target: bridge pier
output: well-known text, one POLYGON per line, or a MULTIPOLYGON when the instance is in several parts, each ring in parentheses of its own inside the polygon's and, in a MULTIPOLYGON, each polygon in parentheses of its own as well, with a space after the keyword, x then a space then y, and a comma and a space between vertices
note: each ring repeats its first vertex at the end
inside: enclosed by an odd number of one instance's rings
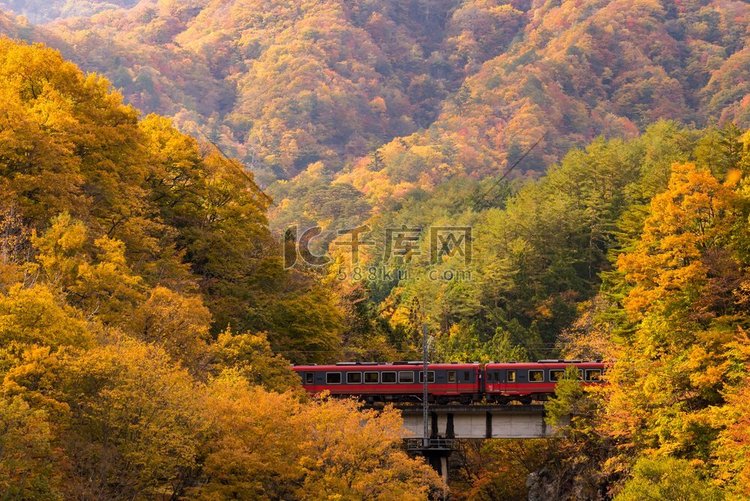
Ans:
POLYGON ((424 430, 424 415, 420 407, 412 405, 398 406, 404 420, 404 436, 409 453, 422 455, 447 483, 448 479, 448 461, 455 439, 481 439, 504 438, 508 439, 545 438, 554 435, 556 429, 546 425, 544 405, 436 405, 430 406, 428 434, 430 438, 425 442, 422 437, 424 430))
POLYGON ((432 467, 441 477, 447 486, 448 481, 448 459, 453 449, 453 440, 442 438, 429 439, 426 444, 422 438, 408 438, 406 441, 406 448, 410 453, 422 455, 432 467))

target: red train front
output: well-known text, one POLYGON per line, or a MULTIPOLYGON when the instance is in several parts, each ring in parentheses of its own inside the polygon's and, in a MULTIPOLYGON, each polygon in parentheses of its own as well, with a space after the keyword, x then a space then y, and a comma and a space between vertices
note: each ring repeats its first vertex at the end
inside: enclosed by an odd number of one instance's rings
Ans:
MULTIPOLYGON (((294 370, 300 375, 304 387, 308 392, 317 393, 328 391, 333 395, 350 396, 358 396, 369 402, 384 401, 404 401, 421 402, 423 394, 423 371, 422 362, 364 363, 341 363, 334 365, 295 366, 294 370)), ((428 384, 430 402, 447 403, 451 401, 459 401, 467 404, 481 399, 481 365, 477 363, 457 364, 429 364, 428 369, 428 384)))

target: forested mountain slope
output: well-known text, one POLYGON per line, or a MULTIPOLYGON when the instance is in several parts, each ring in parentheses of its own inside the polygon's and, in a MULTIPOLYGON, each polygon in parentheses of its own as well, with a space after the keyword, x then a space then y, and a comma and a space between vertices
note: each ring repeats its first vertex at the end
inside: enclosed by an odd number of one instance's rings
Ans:
POLYGON ((139 0, 2 0, 0 4, 0 8, 9 10, 24 16, 34 23, 42 23, 61 18, 80 16, 88 16, 102 11, 124 7, 130 7, 136 4, 139 0))
POLYGON ((90 69, 106 73, 133 104, 147 111, 158 111, 175 116, 187 128, 199 125, 209 135, 243 157, 251 167, 270 179, 292 176, 319 158, 340 170, 346 159, 359 156, 394 136, 410 133, 431 122, 442 99, 459 84, 462 74, 446 61, 430 59, 432 52, 440 53, 446 34, 446 18, 452 2, 362 2, 319 1, 296 4, 250 0, 232 2, 220 1, 143 1, 130 10, 108 11, 96 16, 47 24, 42 30, 61 38, 59 48, 90 69))
POLYGON ((424 494, 436 479, 396 450, 397 418, 386 412, 384 421, 333 402, 306 404, 265 390, 299 390, 286 361, 407 360, 421 356, 421 325, 430 327, 432 359, 480 361, 568 357, 603 358, 612 364, 604 390, 586 391, 571 374, 548 407, 549 418, 574 416, 545 447, 496 444, 466 480, 466 497, 493 499, 534 486, 496 461, 505 457, 536 467, 544 498, 635 499, 648 490, 656 498, 717 499, 748 496, 748 329, 750 177, 750 3, 734 0, 308 0, 143 0, 125 8, 102 3, 23 3, 27 14, 50 13, 42 26, 3 13, 0 29, 11 37, 44 42, 112 80, 125 102, 100 75, 82 73, 52 50, 0 41, 0 329, 1 421, 14 424, 1 436, 20 468, 0 471, 0 487, 18 484, 27 498, 51 493, 71 497, 155 496, 316 498, 324 492, 359 498, 385 478, 397 479, 388 492, 424 494), (358 255, 334 244, 329 266, 284 268, 282 244, 272 231, 294 225, 332 230, 321 241, 337 243, 335 231, 366 224, 368 243, 358 255), (471 229, 472 255, 444 251, 432 260, 431 227, 471 229), (344 438, 385 432, 382 450, 334 440, 332 418, 348 424, 344 438), (420 233, 394 256, 387 232, 417 228, 420 233), (292 462, 248 451, 256 441, 277 445, 292 462), (333 454, 328 469, 309 465, 314 454, 333 454), (69 18, 73 6, 92 6, 99 13, 69 18), (155 423, 136 420, 130 408, 158 417, 155 423), (146 474, 126 468, 145 461, 146 474), (353 468, 346 458, 365 458, 353 468), (216 146, 242 160, 229 160, 216 146))
POLYGON ((458 0, 391 2, 322 0, 298 3, 252 0, 193 0, 186 2, 143 0, 130 9, 110 10, 94 16, 56 21, 38 29, 38 34, 89 69, 105 73, 139 109, 171 114, 185 130, 200 130, 238 156, 266 182, 295 175, 319 160, 333 173, 354 164, 353 171, 342 179, 376 198, 417 185, 423 188, 458 173, 481 175, 498 172, 534 141, 544 139, 518 170, 542 170, 573 145, 582 145, 600 134, 630 137, 657 118, 671 118, 700 125, 724 119, 747 124, 747 46, 750 5, 734 0, 659 1, 653 0, 594 0, 542 1, 458 0), (372 162, 372 152, 397 136, 406 136, 383 148, 378 161, 372 162))
MULTIPOLYGON (((191 295, 201 292, 211 315, 201 307, 200 314, 214 320, 210 330, 217 333, 228 327, 266 331, 276 348, 292 349, 310 335, 321 348, 335 351, 339 344, 339 313, 325 290, 312 278, 283 270, 280 248, 268 230, 266 212, 269 201, 240 164, 178 132, 167 119, 152 115, 139 120, 139 112, 110 91, 109 82, 95 75, 84 76, 72 63, 65 62, 53 50, 18 46, 1 39, 2 49, 2 95, 4 112, 1 123, 0 163, 3 221, 12 225, 7 231, 20 232, 18 246, 2 254, 13 265, 3 272, 3 283, 25 277, 22 263, 30 250, 29 232, 44 232, 58 215, 58 238, 72 239, 61 249, 67 258, 51 267, 62 266, 61 281, 83 309, 101 312, 100 295, 114 294, 122 303, 110 314, 126 324, 135 305, 149 297, 151 288, 160 286, 191 295), (95 262, 106 268, 104 277, 89 269, 95 262), (322 313, 315 323, 308 324, 310 312, 322 313)), ((175 305, 184 300, 168 294, 162 300, 175 305)), ((59 250, 51 240, 49 251, 59 250)))
POLYGON ((699 126, 731 120, 742 126, 750 123, 747 76, 750 6, 746 2, 726 1, 683 2, 627 0, 587 1, 535 2, 523 35, 504 53, 484 63, 477 74, 469 77, 455 94, 447 100, 438 119, 427 131, 393 141, 380 149, 376 162, 371 158, 361 159, 351 173, 342 177, 377 200, 415 187, 426 188, 459 173, 482 177, 497 174, 520 157, 525 150, 541 139, 537 148, 520 164, 518 171, 542 171, 573 146, 585 144, 597 136, 632 137, 658 119, 674 119, 699 126))
POLYGON ((426 499, 429 490, 442 485, 436 473, 420 459, 409 458, 400 448, 401 421, 397 411, 361 411, 354 402, 306 400, 288 360, 271 352, 271 346, 301 360, 336 356, 340 343, 340 312, 329 291, 312 277, 283 269, 264 214, 269 202, 240 164, 178 132, 167 119, 152 114, 142 119, 100 76, 86 75, 51 49, 17 44, 0 39, 0 381, 0 492, 9 499, 319 499, 333 493, 346 499, 390 493, 404 499, 426 499), (326 457, 327 467, 309 458, 326 457))

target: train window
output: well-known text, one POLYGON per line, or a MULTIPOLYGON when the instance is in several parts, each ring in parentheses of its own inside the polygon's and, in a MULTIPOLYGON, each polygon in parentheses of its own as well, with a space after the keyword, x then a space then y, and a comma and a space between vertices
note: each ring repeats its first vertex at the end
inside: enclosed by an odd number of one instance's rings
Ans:
POLYGON ((560 380, 563 379, 564 374, 564 370, 550 370, 550 381, 555 381, 555 382, 560 380))
POLYGON ((364 375, 364 382, 367 384, 377 384, 379 381, 379 373, 375 372, 365 372, 364 375))
POLYGON ((470 371, 464 371, 464 381, 471 381, 471 375, 470 371))
POLYGON ((394 372, 383 372, 381 376, 381 382, 384 383, 395 383, 396 381, 396 373, 394 372))
POLYGON ((333 372, 335 373, 326 373, 326 384, 341 384, 342 380, 342 378, 341 373, 337 372, 333 372))
POLYGON ((305 384, 307 384, 309 385, 314 383, 314 373, 312 372, 307 372, 305 375, 305 384))
POLYGON ((507 382, 512 383, 516 382, 516 370, 508 370, 507 373, 507 382))
POLYGON ((602 373, 601 369, 587 369, 586 372, 586 380, 589 381, 599 381, 601 378, 602 373))
POLYGON ((399 372, 399 383, 414 383, 414 372, 410 371, 401 371, 403 372, 399 372))
POLYGON ((448 371, 447 376, 448 383, 456 383, 456 371, 448 371))
POLYGON ((352 384, 360 384, 362 381, 362 373, 358 372, 348 372, 347 375, 347 383, 352 384))
POLYGON ((487 379, 485 379, 489 382, 493 382, 495 379, 495 375, 497 375, 493 372, 487 372, 487 379))
MULTIPOLYGON (((435 381, 435 372, 433 371, 428 371, 428 383, 434 383, 435 381)), ((420 370, 419 377, 419 381, 420 383, 424 383, 424 372, 420 370)))
POLYGON ((529 382, 544 382, 544 374, 543 370, 529 370, 528 373, 528 378, 529 382))

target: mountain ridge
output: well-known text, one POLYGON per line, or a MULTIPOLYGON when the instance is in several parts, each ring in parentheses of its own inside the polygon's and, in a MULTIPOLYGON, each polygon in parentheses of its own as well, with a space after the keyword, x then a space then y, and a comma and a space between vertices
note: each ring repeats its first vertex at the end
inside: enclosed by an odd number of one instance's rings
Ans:
MULTIPOLYGON (((209 139, 243 161, 266 187, 278 179, 290 179, 320 162, 335 182, 350 184, 375 204, 416 188, 429 190, 454 175, 497 176, 541 137, 540 145, 516 168, 520 174, 544 171, 572 147, 585 145, 597 136, 630 138, 658 119, 672 119, 699 126, 735 121, 741 127, 750 124, 749 74, 750 5, 734 0, 657 1, 653 0, 588 0, 547 1, 462 0, 390 2, 321 0, 294 4, 268 0, 193 0, 189 2, 145 0, 123 3, 130 8, 109 8, 88 17, 63 18, 22 30, 21 37, 45 42, 88 69, 105 74, 130 102, 143 111, 170 114, 181 129, 209 139)), ((2 32, 19 38, 19 31, 5 27, 2 32)), ((284 200, 284 188, 275 189, 284 200)))

